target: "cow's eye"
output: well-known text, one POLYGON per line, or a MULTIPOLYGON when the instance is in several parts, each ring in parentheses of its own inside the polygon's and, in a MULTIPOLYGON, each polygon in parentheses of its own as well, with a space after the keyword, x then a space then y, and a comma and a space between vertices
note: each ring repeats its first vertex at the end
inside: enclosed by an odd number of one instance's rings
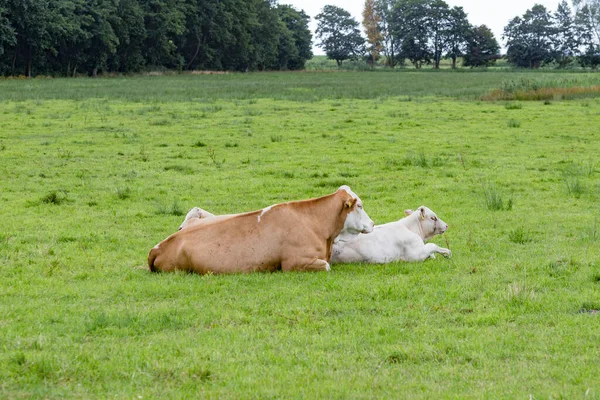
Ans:
POLYGON ((437 221, 437 217, 433 216, 435 217, 432 217, 433 222, 434 221, 437 221))
POLYGON ((361 209, 364 207, 360 204, 359 204, 356 206, 360 209, 361 209))

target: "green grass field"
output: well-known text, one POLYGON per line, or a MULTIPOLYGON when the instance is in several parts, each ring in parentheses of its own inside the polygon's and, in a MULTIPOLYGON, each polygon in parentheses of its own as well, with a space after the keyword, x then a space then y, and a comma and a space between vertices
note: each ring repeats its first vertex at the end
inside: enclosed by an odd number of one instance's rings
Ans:
MULTIPOLYGON (((527 102, 480 102, 484 94, 523 74, 511 72, 424 72, 380 72, 274 73, 84 79, 0 81, 0 398, 534 398, 600 398, 600 98, 527 102), (404 209, 428 205, 451 227, 433 241, 453 251, 453 258, 384 265, 334 265, 331 273, 282 273, 226 276, 152 273, 133 267, 145 264, 149 249, 177 229, 188 209, 196 205, 215 213, 251 211, 274 203, 329 194, 342 184, 349 184, 360 196, 376 224, 401 219, 404 209)), ((595 83, 600 74, 524 73, 538 80, 561 77, 595 83)))

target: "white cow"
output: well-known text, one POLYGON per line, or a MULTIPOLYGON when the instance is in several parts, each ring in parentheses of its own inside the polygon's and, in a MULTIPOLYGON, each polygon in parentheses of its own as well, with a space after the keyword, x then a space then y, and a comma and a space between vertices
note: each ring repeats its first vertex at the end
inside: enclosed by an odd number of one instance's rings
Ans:
POLYGON ((373 232, 368 235, 353 235, 342 232, 334 242, 332 256, 332 263, 364 262, 369 263, 387 263, 400 260, 405 261, 422 261, 428 258, 435 258, 434 253, 439 253, 447 257, 451 257, 451 250, 439 247, 434 243, 424 243, 437 234, 443 234, 449 226, 437 217, 435 213, 425 206, 420 206, 416 212, 405 210, 406 217, 398 221, 376 226, 373 232))

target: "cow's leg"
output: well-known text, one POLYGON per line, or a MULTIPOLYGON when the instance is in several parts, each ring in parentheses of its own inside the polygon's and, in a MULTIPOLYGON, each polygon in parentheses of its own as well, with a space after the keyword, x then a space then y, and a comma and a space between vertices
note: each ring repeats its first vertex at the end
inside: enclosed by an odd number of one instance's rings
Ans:
POLYGON ((286 260, 282 264, 282 271, 330 271, 330 265, 327 261, 317 258, 295 258, 286 260))
POLYGON ((422 261, 428 258, 435 258, 435 253, 439 253, 446 257, 451 257, 451 251, 448 249, 440 247, 433 243, 428 243, 413 251, 408 254, 408 261, 422 261))

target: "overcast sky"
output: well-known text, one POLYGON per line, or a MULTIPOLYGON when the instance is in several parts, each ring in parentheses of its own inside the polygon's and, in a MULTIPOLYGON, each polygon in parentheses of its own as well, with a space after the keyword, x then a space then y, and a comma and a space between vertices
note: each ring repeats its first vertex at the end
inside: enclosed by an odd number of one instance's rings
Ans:
MULTIPOLYGON (((491 28, 500 44, 504 47, 504 43, 502 39, 503 30, 509 21, 516 16, 521 16, 536 3, 541 4, 551 11, 555 11, 558 5, 560 0, 504 0, 500 1, 480 0, 446 0, 450 7, 458 6, 462 6, 467 14, 471 24, 478 25, 484 24, 491 28)), ((351 13, 354 18, 360 23, 362 22, 362 12, 365 0, 279 0, 279 4, 289 4, 298 9, 304 10, 311 18, 310 27, 313 33, 313 52, 316 54, 324 54, 322 50, 314 46, 317 41, 314 37, 314 33, 316 26, 315 16, 320 13, 325 4, 335 5, 344 9, 351 13)))

